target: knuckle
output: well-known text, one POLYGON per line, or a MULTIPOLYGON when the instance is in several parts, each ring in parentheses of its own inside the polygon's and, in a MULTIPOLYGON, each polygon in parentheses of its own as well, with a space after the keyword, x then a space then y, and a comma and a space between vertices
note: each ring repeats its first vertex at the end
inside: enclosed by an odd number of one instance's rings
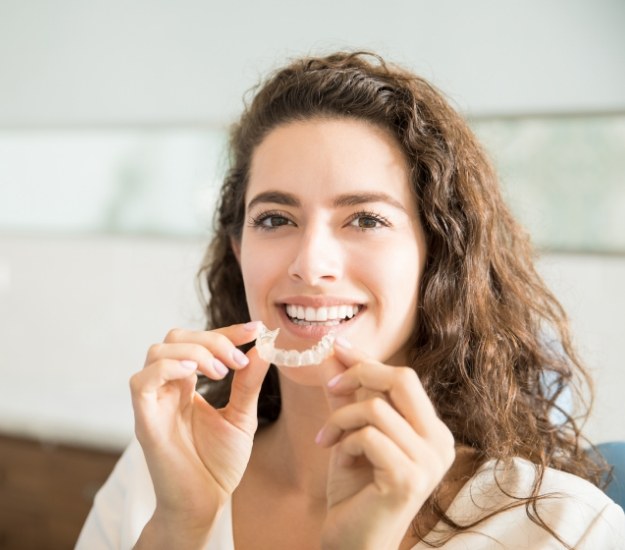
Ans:
POLYGON ((135 373, 129 380, 129 386, 132 394, 134 394, 138 393, 141 387, 140 376, 139 378, 139 373, 135 373))
POLYGON ((377 429, 371 425, 367 425, 361 429, 359 433, 362 440, 365 444, 370 444, 375 442, 377 438, 377 429))
POLYGON ((213 345, 217 347, 223 347, 232 346, 231 341, 224 335, 217 332, 212 331, 208 332, 213 340, 213 345))
POLYGON ((362 361, 357 363, 350 368, 348 372, 357 379, 361 379, 364 375, 366 371, 370 364, 368 361, 362 361))
POLYGON ((162 376, 166 370, 167 364, 167 359, 163 358, 160 358, 153 362, 151 366, 151 370, 155 375, 162 376))
POLYGON ((398 467, 388 471, 388 480, 391 486, 396 490, 403 485, 404 477, 400 472, 398 467))
POLYGON ((395 468, 392 473, 395 486, 399 488, 403 494, 408 495, 418 493, 420 489, 419 482, 419 476, 414 474, 412 471, 406 472, 401 468, 395 468))
POLYGON ((397 367, 395 373, 396 378, 398 383, 403 386, 409 386, 415 383, 418 379, 417 375, 415 370, 409 367, 397 367))
POLYGON ((179 328, 174 328, 170 330, 169 330, 165 338, 165 342, 178 342, 182 341, 184 330, 183 330, 179 328))
POLYGON ((164 343, 156 343, 151 345, 148 349, 147 355, 148 359, 151 358, 158 357, 162 352, 164 347, 164 343))
POLYGON ((443 461, 446 466, 450 466, 454 462, 456 454, 455 439, 452 433, 445 424, 441 422, 442 428, 440 431, 440 447, 439 451, 442 457, 443 461))
POLYGON ((404 468, 398 467, 388 471, 389 481, 393 488, 394 497, 406 501, 413 499, 415 494, 422 494, 425 488, 423 486, 422 476, 412 468, 404 468))
POLYGON ((443 440, 443 444, 448 448, 453 450, 455 447, 455 439, 451 431, 441 420, 442 428, 441 433, 443 440))
POLYGON ((429 476, 424 475, 420 472, 416 472, 409 476, 405 480, 405 488, 407 493, 419 495, 429 495, 436 483, 433 483, 429 476))
POLYGON ((375 416, 382 414, 388 405, 386 401, 380 396, 375 396, 370 399, 367 403, 367 408, 370 415, 375 416))

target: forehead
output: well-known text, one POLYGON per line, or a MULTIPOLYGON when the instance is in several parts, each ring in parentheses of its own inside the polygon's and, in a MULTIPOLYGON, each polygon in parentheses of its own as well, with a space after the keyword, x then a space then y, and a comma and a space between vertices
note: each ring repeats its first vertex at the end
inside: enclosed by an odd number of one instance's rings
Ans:
POLYGON ((365 121, 346 119, 316 119, 292 122, 279 126, 271 131, 256 148, 252 157, 246 200, 246 205, 252 196, 267 191, 287 191, 293 194, 318 196, 354 192, 385 192, 406 205, 414 201, 409 182, 409 167, 405 156, 395 138, 389 131, 365 121))

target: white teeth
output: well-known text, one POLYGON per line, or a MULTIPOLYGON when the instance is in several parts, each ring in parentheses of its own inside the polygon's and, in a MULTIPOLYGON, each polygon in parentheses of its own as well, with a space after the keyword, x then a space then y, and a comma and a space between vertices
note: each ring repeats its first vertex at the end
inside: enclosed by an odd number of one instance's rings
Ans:
POLYGON ((327 308, 323 307, 317 310, 316 319, 314 320, 319 321, 327 321, 328 319, 328 312, 327 308))
POLYGON ((310 322, 329 322, 340 321, 344 319, 350 319, 356 315, 360 310, 360 306, 356 305, 345 305, 325 307, 315 308, 309 306, 307 307, 290 304, 286 304, 286 312, 291 319, 296 320, 310 322))
POLYGON ((314 346, 301 352, 294 350, 287 350, 275 348, 275 341, 279 332, 279 328, 272 331, 263 326, 256 341, 256 346, 260 357, 264 360, 279 366, 292 367, 299 367, 309 365, 317 365, 323 362, 333 351, 334 334, 327 334, 314 346))

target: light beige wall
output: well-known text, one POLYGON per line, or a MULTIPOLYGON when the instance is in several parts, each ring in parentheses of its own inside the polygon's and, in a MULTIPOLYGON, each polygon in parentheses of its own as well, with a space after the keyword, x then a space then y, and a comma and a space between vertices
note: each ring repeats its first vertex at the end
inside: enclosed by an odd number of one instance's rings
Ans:
POLYGON ((2 0, 0 7, 0 126, 13 125, 123 124, 130 123, 224 123, 240 110, 242 93, 257 82, 258 76, 290 55, 339 48, 373 48, 425 74, 452 96, 460 106, 474 114, 625 109, 625 3, 620 0, 525 0, 519 3, 496 0, 363 0, 300 2, 285 0, 256 1, 178 0, 65 0, 45 1, 2 0))

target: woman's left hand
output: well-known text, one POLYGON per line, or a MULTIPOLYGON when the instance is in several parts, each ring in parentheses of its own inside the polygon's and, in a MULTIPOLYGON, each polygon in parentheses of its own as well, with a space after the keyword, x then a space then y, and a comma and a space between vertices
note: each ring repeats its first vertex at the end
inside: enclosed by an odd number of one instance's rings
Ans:
POLYGON ((322 547, 326 549, 397 549, 417 513, 451 466, 455 457, 453 436, 445 424, 439 419, 414 370, 409 368, 384 365, 349 347, 335 345, 336 369, 344 371, 328 383, 327 394, 332 412, 316 439, 319 445, 332 448, 327 490, 328 510, 322 533, 322 547))

